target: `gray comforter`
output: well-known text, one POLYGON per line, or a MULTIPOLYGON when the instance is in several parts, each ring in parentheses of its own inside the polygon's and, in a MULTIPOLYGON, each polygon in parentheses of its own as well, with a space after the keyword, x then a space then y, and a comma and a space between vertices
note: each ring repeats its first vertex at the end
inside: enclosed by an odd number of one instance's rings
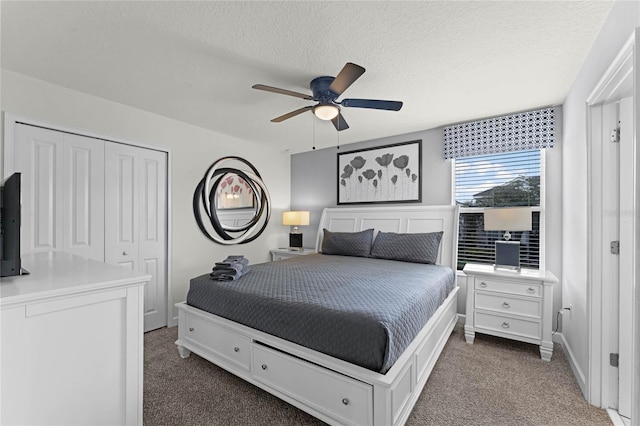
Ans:
POLYGON ((365 258, 314 254, 281 261, 254 265, 247 275, 236 281, 222 282, 211 280, 208 273, 192 279, 186 302, 192 306, 371 370, 386 373, 445 299, 455 285, 454 273, 449 267, 365 258))

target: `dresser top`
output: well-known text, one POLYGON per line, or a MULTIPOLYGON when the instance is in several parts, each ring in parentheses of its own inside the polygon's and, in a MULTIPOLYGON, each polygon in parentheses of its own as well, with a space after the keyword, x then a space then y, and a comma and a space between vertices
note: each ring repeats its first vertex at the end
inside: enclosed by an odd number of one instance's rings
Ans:
POLYGON ((112 265, 83 258, 63 252, 48 252, 23 255, 21 261, 23 269, 30 271, 28 275, 9 277, 1 277, 0 282, 0 306, 26 302, 58 296, 77 294, 95 290, 129 286, 143 283, 150 280, 151 276, 112 265))
POLYGON ((556 283, 560 280, 552 273, 548 271, 522 268, 520 271, 514 271, 498 269, 495 269, 493 265, 481 264, 467 263, 463 270, 465 273, 475 275, 482 275, 503 278, 536 281, 542 281, 548 284, 556 283))

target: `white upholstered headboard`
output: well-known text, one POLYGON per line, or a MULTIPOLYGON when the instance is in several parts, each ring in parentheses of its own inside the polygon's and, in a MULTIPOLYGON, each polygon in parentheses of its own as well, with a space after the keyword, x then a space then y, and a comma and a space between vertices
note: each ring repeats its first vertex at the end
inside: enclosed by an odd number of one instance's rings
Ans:
POLYGON ((339 208, 325 208, 320 221, 316 243, 316 248, 319 252, 322 246, 323 228, 333 232, 356 232, 372 228, 377 232, 418 233, 444 231, 437 263, 449 266, 455 271, 457 267, 458 218, 459 210, 458 206, 445 205, 447 206, 365 207, 339 208))

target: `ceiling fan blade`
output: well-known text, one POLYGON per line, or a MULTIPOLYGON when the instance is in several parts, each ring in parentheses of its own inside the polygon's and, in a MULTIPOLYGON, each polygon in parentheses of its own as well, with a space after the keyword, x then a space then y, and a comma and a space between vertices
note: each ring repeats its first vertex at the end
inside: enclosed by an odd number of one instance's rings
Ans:
POLYGON ((339 96, 354 82, 365 72, 365 68, 355 64, 348 62, 334 79, 329 88, 329 90, 339 96))
POLYGON ((309 95, 304 94, 297 92, 279 88, 264 85, 260 84, 254 84, 252 88, 265 91, 296 97, 308 100, 314 99, 309 95))
POLYGON ((310 110, 314 107, 312 106, 307 106, 280 116, 275 118, 270 121, 272 122, 281 122, 288 119, 305 112, 310 110))
POLYGON ((348 107, 366 108, 386 110, 399 111, 402 107, 404 102, 396 101, 379 100, 361 99, 345 99, 340 102, 341 106, 348 107))
POLYGON ((349 128, 349 126, 340 112, 337 116, 332 119, 331 120, 335 127, 337 131, 341 131, 349 128))

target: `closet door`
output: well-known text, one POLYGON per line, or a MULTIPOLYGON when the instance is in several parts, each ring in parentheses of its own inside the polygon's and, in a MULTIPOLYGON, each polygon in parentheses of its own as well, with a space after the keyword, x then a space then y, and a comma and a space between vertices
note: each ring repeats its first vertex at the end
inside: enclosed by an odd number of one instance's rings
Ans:
POLYGON ((106 145, 105 164, 105 261, 125 268, 147 273, 152 277, 145 287, 144 313, 145 331, 147 331, 167 325, 166 230, 167 159, 165 153, 116 143, 110 143, 106 145))
POLYGON ((167 302, 166 249, 167 245, 166 238, 167 220, 166 216, 167 196, 167 157, 166 153, 150 150, 140 150, 139 156, 140 166, 140 177, 139 228, 139 240, 138 253, 139 271, 149 274, 153 278, 145 284, 144 301, 144 327, 146 331, 166 326, 168 322, 167 313, 167 302))
POLYGON ((15 144, 14 169, 22 172, 23 204, 22 216, 23 220, 21 245, 23 252, 36 252, 60 250, 102 262, 104 261, 104 232, 102 224, 104 217, 104 141, 27 125, 20 124, 15 127, 15 144))

